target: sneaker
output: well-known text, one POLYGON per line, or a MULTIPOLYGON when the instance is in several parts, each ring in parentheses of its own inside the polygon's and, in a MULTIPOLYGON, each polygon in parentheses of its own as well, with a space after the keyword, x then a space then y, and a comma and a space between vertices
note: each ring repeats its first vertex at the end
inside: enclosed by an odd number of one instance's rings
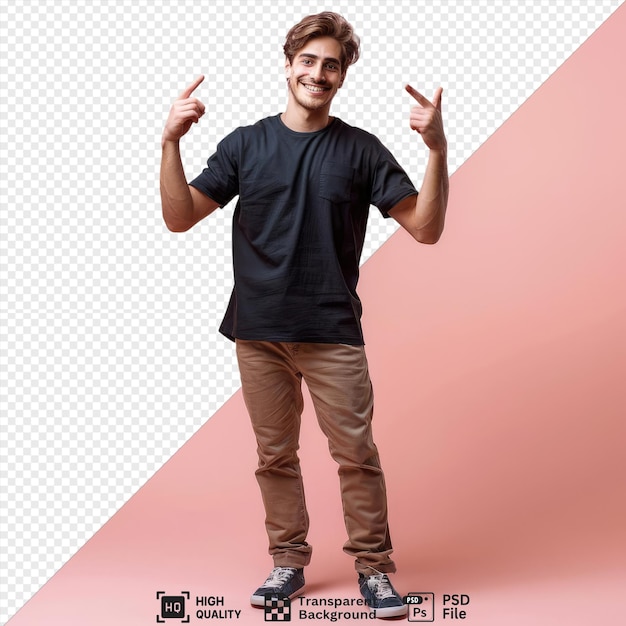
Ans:
POLYGON ((369 577, 359 573, 359 585, 361 593, 365 599, 368 606, 373 609, 377 618, 390 618, 403 616, 407 614, 407 607, 403 602, 402 598, 393 587, 387 575, 383 573, 378 573, 369 577))
POLYGON ((262 586, 257 589, 251 597, 251 605, 265 607, 265 594, 280 594, 291 599, 296 596, 301 594, 304 588, 305 582, 302 568, 300 569, 280 567, 275 567, 271 572, 269 576, 262 586))

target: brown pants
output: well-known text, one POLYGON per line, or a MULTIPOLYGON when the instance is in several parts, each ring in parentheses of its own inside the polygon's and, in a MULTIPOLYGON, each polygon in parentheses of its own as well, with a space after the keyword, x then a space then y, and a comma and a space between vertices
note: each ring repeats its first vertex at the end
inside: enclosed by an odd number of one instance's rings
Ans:
POLYGON ((311 395, 320 427, 328 439, 330 453, 339 466, 340 486, 348 540, 343 550, 354 558, 357 572, 369 575, 373 573, 370 568, 383 572, 395 572, 395 566, 389 555, 392 551, 387 522, 387 502, 384 476, 372 435, 373 394, 363 347, 338 344, 291 343, 237 340, 237 351, 244 399, 250 415, 258 446, 259 465, 256 473, 266 512, 266 529, 275 566, 302 568, 310 562, 312 548, 306 541, 309 524, 298 454, 300 426, 303 403, 301 384, 303 377, 311 395))

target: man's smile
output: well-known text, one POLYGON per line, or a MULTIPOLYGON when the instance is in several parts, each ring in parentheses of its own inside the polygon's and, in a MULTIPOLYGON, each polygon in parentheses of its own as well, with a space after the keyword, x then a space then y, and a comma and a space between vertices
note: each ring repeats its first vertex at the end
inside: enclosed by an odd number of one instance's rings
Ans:
POLYGON ((320 85, 316 85, 305 83, 301 83, 307 90, 313 93, 319 93, 330 90, 330 87, 320 85))

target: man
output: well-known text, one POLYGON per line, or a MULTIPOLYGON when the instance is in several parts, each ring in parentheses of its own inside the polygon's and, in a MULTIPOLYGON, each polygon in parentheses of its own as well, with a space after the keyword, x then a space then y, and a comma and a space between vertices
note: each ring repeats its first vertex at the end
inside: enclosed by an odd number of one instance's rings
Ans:
POLYGON ((343 550, 354 558, 361 592, 378 617, 397 617, 407 611, 387 575, 395 571, 387 521, 387 506, 384 478, 372 433, 373 396, 363 345, 361 306, 356 289, 369 205, 376 205, 385 217, 392 217, 419 242, 434 244, 442 234, 448 194, 447 149, 441 114, 441 87, 431 102, 408 85, 406 89, 417 102, 410 115, 410 127, 419 133, 430 152, 420 195, 400 166, 376 138, 329 115, 332 100, 344 82, 348 67, 359 58, 359 40, 348 23, 336 13, 327 12, 306 17, 289 31, 284 47, 288 100, 285 112, 238 129, 222 140, 202 173, 188 185, 180 162, 179 139, 205 114, 205 106, 191 95, 204 78, 200 76, 173 104, 163 132, 161 178, 163 217, 170 231, 184 231, 238 195, 233 222, 233 254, 235 285, 220 332, 235 341, 244 397, 258 444, 259 465, 256 473, 266 511, 266 528, 275 569, 251 598, 252 605, 263 606, 265 593, 281 593, 292 598, 304 592, 303 569, 311 559, 311 546, 307 543, 308 519, 297 452, 302 402, 301 381, 307 382, 320 426, 328 438, 331 455, 337 461, 348 541, 343 550))

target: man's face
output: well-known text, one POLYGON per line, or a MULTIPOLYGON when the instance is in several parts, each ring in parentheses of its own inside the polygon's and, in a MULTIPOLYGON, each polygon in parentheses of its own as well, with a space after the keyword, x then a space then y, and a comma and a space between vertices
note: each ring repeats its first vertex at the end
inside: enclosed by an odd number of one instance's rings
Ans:
POLYGON ((292 63, 286 60, 285 66, 288 85, 291 99, 298 105, 309 111, 316 111, 330 108, 331 101, 342 84, 344 76, 340 63, 341 47, 338 41, 330 37, 320 37, 311 40, 295 54, 292 63))

